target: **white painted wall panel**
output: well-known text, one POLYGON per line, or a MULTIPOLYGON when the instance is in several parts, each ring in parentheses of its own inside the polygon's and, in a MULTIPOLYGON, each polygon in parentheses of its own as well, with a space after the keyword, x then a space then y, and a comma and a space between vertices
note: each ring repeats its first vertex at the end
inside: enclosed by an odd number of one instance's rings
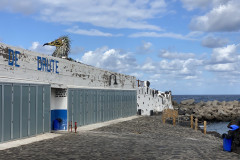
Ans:
POLYGON ((67 96, 65 97, 56 97, 56 88, 52 88, 51 91, 51 110, 60 109, 65 109, 66 111, 67 107, 67 96))
MULTIPOLYGON (((95 87, 118 89, 136 89, 136 79, 134 76, 130 76, 118 73, 108 71, 91 66, 85 64, 74 62, 67 60, 46 55, 15 47, 0 43, 0 81, 5 82, 43 83, 50 83, 52 87, 57 88, 67 88, 67 86, 86 87, 94 88, 95 87), (41 63, 38 63, 38 57, 48 59, 50 66, 48 66, 50 72, 41 70, 38 69, 41 63), (111 76, 112 74, 116 75, 117 85, 114 85, 114 76, 111 76), (9 50, 13 50, 10 53, 10 59, 9 56, 9 50), (54 60, 54 65, 50 62, 54 60), (111 77, 111 83, 109 86, 110 80, 110 75, 111 77), (59 73, 56 73, 56 68, 57 69, 59 73), (9 65, 12 61, 13 65, 9 65), (58 62, 57 65, 58 69, 56 66, 56 62, 58 62), (13 54, 16 59, 12 57, 13 54), (50 69, 51 65, 51 71, 50 69)), ((41 68, 46 68, 45 66, 41 68)))

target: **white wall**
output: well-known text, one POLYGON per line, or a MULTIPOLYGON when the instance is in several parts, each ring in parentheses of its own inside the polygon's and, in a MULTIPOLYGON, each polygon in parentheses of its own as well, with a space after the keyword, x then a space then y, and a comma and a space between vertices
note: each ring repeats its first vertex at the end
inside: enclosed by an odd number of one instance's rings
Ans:
POLYGON ((56 98, 56 92, 57 88, 51 88, 51 110, 60 109, 67 109, 67 96, 65 97, 61 97, 57 96, 56 98))
POLYGON ((153 112, 160 112, 164 110, 166 108, 172 108, 171 94, 167 94, 160 92, 157 94, 152 95, 154 94, 152 92, 156 93, 154 92, 156 91, 152 89, 145 86, 143 87, 138 87, 137 92, 137 110, 140 109, 141 109, 141 115, 150 115, 150 111, 153 110, 153 112), (147 91, 148 89, 148 93, 147 91))
POLYGON ((125 89, 136 89, 136 78, 132 76, 122 74, 108 71, 91 66, 84 64, 70 61, 63 59, 41 54, 27 50, 15 47, 0 43, 0 70, 1 74, 0 77, 0 81, 5 82, 42 83, 50 83, 52 87, 57 88, 78 87, 88 87, 93 88, 98 87, 102 88, 125 89), (43 64, 42 68, 40 63, 37 62, 44 62, 44 57, 48 62, 49 66, 48 67, 49 72, 41 69, 46 68, 43 64), (114 85, 114 76, 112 76, 111 85, 109 85, 110 79, 110 75, 116 75, 117 81, 117 85, 114 85), (11 55, 16 55, 17 59, 13 59, 12 56, 9 59, 9 54, 9 49, 14 52, 10 52, 10 56, 11 55), (9 62, 13 62, 13 64, 9 63, 9 62), (57 70, 60 73, 56 73, 57 70), (40 58, 41 60, 37 59, 40 58))

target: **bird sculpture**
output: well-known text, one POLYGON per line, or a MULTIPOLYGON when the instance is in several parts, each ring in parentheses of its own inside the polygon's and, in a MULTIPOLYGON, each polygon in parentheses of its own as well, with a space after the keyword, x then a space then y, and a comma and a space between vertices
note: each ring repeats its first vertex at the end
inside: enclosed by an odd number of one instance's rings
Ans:
POLYGON ((70 51, 70 46, 71 46, 70 44, 71 42, 68 36, 62 36, 57 39, 51 42, 47 43, 46 43, 42 46, 48 45, 57 47, 55 48, 57 49, 53 52, 52 56, 61 58, 65 58, 68 59, 68 55, 70 51))

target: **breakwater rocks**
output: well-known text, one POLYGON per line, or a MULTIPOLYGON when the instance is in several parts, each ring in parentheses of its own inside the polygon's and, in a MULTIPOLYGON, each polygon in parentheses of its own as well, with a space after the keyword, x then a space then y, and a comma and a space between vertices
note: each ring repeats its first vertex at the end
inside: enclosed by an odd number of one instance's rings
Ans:
POLYGON ((177 109, 179 114, 179 115, 190 116, 192 113, 192 115, 200 120, 215 121, 223 121, 227 122, 238 118, 240 117, 240 102, 238 101, 231 101, 225 102, 227 101, 220 102, 216 100, 212 101, 204 102, 202 101, 196 104, 194 99, 188 99, 190 100, 185 100, 180 102, 180 104, 174 101, 173 102, 174 109, 177 109))

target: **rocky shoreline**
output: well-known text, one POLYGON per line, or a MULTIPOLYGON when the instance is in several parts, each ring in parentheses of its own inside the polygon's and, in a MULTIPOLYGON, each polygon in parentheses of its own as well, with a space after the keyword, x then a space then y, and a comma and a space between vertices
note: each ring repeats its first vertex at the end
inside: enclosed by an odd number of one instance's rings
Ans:
POLYGON ((190 117, 190 115, 192 115, 200 121, 204 121, 204 120, 212 122, 217 122, 219 121, 224 122, 228 122, 236 119, 240 117, 240 105, 239 101, 231 101, 225 102, 227 101, 220 102, 216 100, 212 101, 195 103, 195 99, 190 99, 182 101, 181 101, 179 105, 176 101, 173 101, 173 105, 175 110, 178 110, 178 114, 181 116, 190 117))
MULTIPOLYGON (((212 122, 231 122, 226 126, 230 129, 227 134, 232 139, 232 143, 231 148, 233 152, 240 154, 240 131, 239 129, 232 131, 230 130, 232 124, 233 125, 240 126, 240 102, 238 101, 231 101, 225 102, 227 101, 220 102, 216 100, 212 101, 195 103, 195 99, 189 99, 187 100, 181 101, 180 104, 179 104, 174 101, 173 100, 173 105, 175 110, 178 110, 179 117, 180 117, 189 123, 190 119, 190 116, 193 115, 193 117, 198 119, 198 122, 202 123, 203 121, 212 122)), ((222 138, 222 135, 216 132, 206 132, 209 134, 213 135, 217 137, 222 138)))

